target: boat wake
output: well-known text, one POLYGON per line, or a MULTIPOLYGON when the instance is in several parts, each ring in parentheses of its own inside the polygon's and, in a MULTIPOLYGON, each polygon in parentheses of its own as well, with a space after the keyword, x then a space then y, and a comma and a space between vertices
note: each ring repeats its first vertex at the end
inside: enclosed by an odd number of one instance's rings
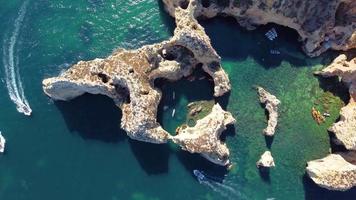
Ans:
POLYGON ((12 33, 10 38, 5 38, 3 46, 3 63, 5 70, 5 78, 6 84, 10 98, 16 105, 17 110, 21 113, 23 113, 28 116, 31 115, 32 109, 31 109, 27 100, 25 96, 19 72, 19 59, 18 52, 15 52, 15 48, 19 34, 22 23, 24 19, 29 1, 27 0, 22 5, 18 13, 18 16, 15 21, 14 25, 14 29, 12 33))
POLYGON ((235 189, 234 188, 234 187, 238 187, 234 184, 229 184, 229 182, 224 182, 222 179, 210 176, 206 174, 202 171, 197 170, 193 170, 193 173, 197 178, 200 184, 206 185, 208 187, 225 198, 228 199, 234 200, 245 199, 241 193, 235 189))

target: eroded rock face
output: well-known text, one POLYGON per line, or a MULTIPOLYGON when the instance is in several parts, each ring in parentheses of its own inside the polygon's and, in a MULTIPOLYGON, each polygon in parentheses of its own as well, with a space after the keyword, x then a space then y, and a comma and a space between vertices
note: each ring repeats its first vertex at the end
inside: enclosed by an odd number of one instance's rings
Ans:
POLYGON ((349 104, 341 109, 340 116, 340 121, 334 124, 329 130, 334 133, 336 137, 347 149, 352 150, 356 150, 356 57, 355 57, 348 61, 346 55, 340 55, 333 61, 331 65, 321 71, 316 73, 316 74, 327 77, 336 76, 340 77, 342 81, 346 83, 349 86, 350 100, 349 104))
POLYGON ((202 119, 198 120, 194 127, 189 127, 187 126, 179 128, 176 136, 172 137, 173 142, 174 142, 181 146, 183 150, 188 151, 192 153, 200 153, 204 157, 213 162, 220 165, 225 166, 230 164, 229 157, 229 150, 226 145, 226 144, 221 141, 220 138, 221 133, 225 130, 227 125, 235 123, 235 120, 231 114, 231 113, 224 111, 218 103, 212 109, 211 113, 202 119))
POLYGON ((356 186, 356 107, 356 86, 356 57, 350 56, 354 58, 348 60, 346 55, 341 55, 335 59, 332 64, 316 74, 327 77, 333 76, 337 76, 349 86, 350 102, 346 106, 341 109, 340 116, 340 120, 332 125, 332 127, 328 129, 335 134, 338 144, 341 144, 350 151, 346 153, 337 152, 329 155, 325 158, 308 162, 308 165, 306 170, 308 174, 316 184, 327 189, 344 191, 356 186))
POLYGON ((257 161, 256 165, 258 168, 262 167, 266 168, 275 167, 274 158, 273 159, 272 155, 270 151, 265 151, 261 156, 260 160, 258 161, 257 161))
POLYGON ((214 96, 220 96, 229 91, 231 86, 227 75, 221 67, 220 58, 210 44, 210 40, 203 29, 197 22, 194 17, 195 5, 190 5, 185 9, 178 8, 175 10, 177 27, 175 30, 174 35, 170 40, 157 44, 145 46, 136 50, 126 50, 122 49, 118 50, 108 57, 104 59, 97 59, 90 61, 80 61, 58 77, 51 78, 43 80, 43 90, 47 95, 56 100, 69 100, 86 93, 105 95, 113 99, 116 104, 122 109, 123 116, 122 117, 121 126, 132 139, 154 143, 165 143, 169 137, 169 133, 164 130, 156 120, 157 108, 161 98, 161 92, 154 85, 154 80, 158 78, 163 78, 174 81, 191 74, 195 67, 198 65, 213 78, 215 84, 214 91, 214 96))
POLYGON ((352 0, 311 0, 307 1, 303 0, 214 0, 163 0, 167 10, 173 17, 176 16, 175 8, 180 7, 184 8, 191 3, 196 4, 195 16, 198 17, 212 18, 218 15, 234 17, 241 25, 249 29, 253 29, 258 25, 270 23, 274 23, 289 27, 296 30, 299 34, 305 51, 309 56, 316 56, 329 49, 342 50, 352 49, 356 47, 356 1, 352 0))
POLYGON ((335 190, 344 191, 356 186, 356 152, 349 152, 345 154, 342 153, 338 154, 331 154, 324 158, 308 162, 306 170, 309 176, 315 183, 324 188, 331 190, 335 190))
POLYGON ((260 87, 257 87, 257 89, 259 96, 260 102, 265 105, 265 109, 269 112, 268 125, 263 131, 263 134, 269 136, 273 136, 275 132, 276 127, 278 122, 278 107, 280 103, 280 102, 277 98, 277 97, 271 94, 264 89, 260 87))

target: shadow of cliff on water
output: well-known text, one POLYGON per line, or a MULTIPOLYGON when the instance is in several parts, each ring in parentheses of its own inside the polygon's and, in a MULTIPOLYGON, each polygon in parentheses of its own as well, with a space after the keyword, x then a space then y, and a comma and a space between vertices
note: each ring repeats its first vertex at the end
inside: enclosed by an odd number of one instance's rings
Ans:
POLYGON ((71 132, 76 133, 85 139, 91 139, 111 143, 119 143, 128 140, 131 149, 142 169, 148 174, 168 173, 168 161, 170 153, 170 150, 167 144, 153 144, 136 141, 128 138, 125 131, 120 128, 120 121, 122 116, 121 111, 113 102, 110 98, 100 95, 85 94, 68 102, 56 101, 55 104, 61 112, 68 128, 71 132))
POLYGON ((112 143, 116 143, 122 141, 126 139, 126 135, 125 131, 120 128, 121 111, 115 105, 111 99, 107 97, 100 95, 94 95, 86 94, 68 102, 60 101, 55 101, 55 105, 58 107, 62 114, 68 128, 71 132, 76 133, 85 139, 93 139, 105 142, 112 143))
POLYGON ((169 161, 169 157, 171 153, 171 151, 168 145, 169 144, 152 144, 129 139, 129 142, 131 149, 140 165, 143 170, 149 175, 153 175, 165 173, 168 173, 169 167, 168 165, 169 161))
POLYGON ((344 82, 340 81, 339 82, 339 78, 335 76, 336 77, 327 77, 315 76, 318 78, 319 82, 319 87, 321 88, 326 92, 331 92, 333 95, 338 97, 343 101, 345 105, 349 102, 350 98, 349 91, 348 93, 348 88, 344 82))
MULTIPOLYGON (((224 60, 236 60, 241 61, 245 60, 249 57, 253 58, 257 63, 268 69, 279 66, 284 60, 296 67, 307 66, 308 64, 308 58, 302 50, 302 43, 298 41, 299 35, 295 30, 279 25, 271 23, 264 25, 258 26, 255 30, 249 31, 239 25, 234 18, 230 17, 215 17, 217 18, 200 20, 200 24, 204 27, 207 34, 210 38, 214 48, 222 58, 224 60), (272 41, 266 38, 264 34, 272 28, 275 28, 278 34, 278 37, 272 41), (280 52, 280 54, 272 54, 270 50, 276 50, 280 52)), ((325 55, 333 52, 328 52, 321 55, 324 57, 330 57, 325 55)))
POLYGON ((190 172, 192 176, 196 179, 195 175, 193 174, 193 170, 196 170, 203 171, 205 175, 209 175, 209 177, 214 177, 214 181, 222 182, 228 172, 227 168, 222 166, 217 165, 209 161, 198 154, 192 154, 188 152, 180 150, 176 154, 178 158, 185 168, 190 172))
POLYGON ((351 200, 355 199, 356 193, 356 188, 353 188, 347 191, 342 192, 338 191, 331 191, 320 187, 316 184, 305 174, 303 177, 303 183, 305 194, 305 199, 308 200, 351 200))

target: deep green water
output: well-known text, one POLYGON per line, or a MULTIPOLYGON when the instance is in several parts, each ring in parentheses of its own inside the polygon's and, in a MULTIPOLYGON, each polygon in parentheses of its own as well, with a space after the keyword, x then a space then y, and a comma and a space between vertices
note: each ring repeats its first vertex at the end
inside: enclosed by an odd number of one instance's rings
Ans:
MULTIPOLYGON (((101 96, 85 95, 70 102, 53 102, 42 93, 41 82, 44 78, 55 76, 75 62, 109 55, 116 47, 134 48, 168 39, 172 34, 174 22, 164 11, 159 0, 29 0, 24 20, 21 24, 14 55, 19 61, 18 66, 26 97, 33 110, 33 116, 27 117, 17 112, 14 103, 10 100, 6 86, 3 62, 0 62, 0 76, 2 80, 0 87, 0 128, 7 139, 7 149, 5 154, 0 156, 0 200, 80 199, 91 200, 106 199, 111 200, 132 199, 136 200, 191 199, 297 199, 354 199, 356 195, 355 189, 345 193, 329 192, 319 188, 304 176, 306 161, 326 156, 330 147, 327 127, 338 118, 338 110, 343 102, 337 95, 330 99, 331 115, 323 125, 319 126, 311 119, 310 110, 316 100, 325 94, 324 90, 329 90, 343 98, 344 93, 338 88, 327 86, 332 80, 321 82, 311 74, 329 62, 334 55, 330 52, 314 59, 307 58, 302 53, 295 33, 286 28, 270 25, 251 32, 245 31, 229 19, 218 19, 202 23, 212 40, 213 45, 222 57, 224 69, 229 73, 233 88, 232 93, 216 100, 236 116, 237 125, 228 129, 226 138, 235 168, 228 172, 209 163, 197 155, 192 155, 181 151, 172 144, 160 145, 147 144, 130 140, 119 127, 120 111, 110 99, 101 96), (264 109, 259 104, 254 85, 261 85, 278 97, 282 101, 280 121, 274 140, 266 142, 261 133, 266 124, 264 109), (192 169, 200 169, 213 176, 224 177, 224 185, 234 188, 232 192, 221 186, 215 186, 215 190, 198 182, 192 174, 192 169), (268 176, 257 171, 255 164, 259 156, 270 147, 277 166, 268 176), (273 43, 264 38, 264 32, 271 26, 277 27, 280 37, 273 43), (274 57, 268 53, 271 48, 281 49, 282 54, 274 57)), ((185 121, 186 106, 190 101, 212 99, 212 85, 206 80, 191 82, 183 80, 159 86, 165 93, 160 107, 168 105, 170 109, 164 113, 162 108, 159 114, 160 121, 167 130, 173 133, 176 127, 185 121), (172 120, 171 111, 174 107, 178 111, 172 120), (172 91, 176 92, 176 101, 171 100, 172 91)), ((22 0, 0 0, 0 53, 10 47, 6 45, 14 30, 14 21, 22 4, 22 0)))

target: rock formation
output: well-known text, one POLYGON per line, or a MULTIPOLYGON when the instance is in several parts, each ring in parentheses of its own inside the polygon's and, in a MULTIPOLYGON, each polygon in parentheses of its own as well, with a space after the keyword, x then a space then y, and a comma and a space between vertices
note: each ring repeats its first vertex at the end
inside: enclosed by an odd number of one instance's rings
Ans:
POLYGON ((274 23, 289 27, 297 31, 303 44, 303 48, 306 53, 311 56, 317 56, 329 49, 342 50, 347 50, 356 47, 356 31, 355 33, 356 22, 355 18, 356 14, 356 1, 352 0, 311 0, 307 1, 299 0, 210 0, 163 0, 167 10, 173 17, 176 16, 175 8, 179 7, 184 8, 191 4, 195 4, 195 16, 201 18, 212 18, 218 15, 223 16, 230 16, 235 18, 239 24, 249 29, 253 29, 258 25, 270 23, 274 23))
POLYGON ((117 106, 121 108, 123 113, 121 126, 132 139, 154 143, 165 143, 169 137, 169 133, 164 130, 156 120, 157 108, 161 98, 161 91, 155 87, 154 82, 157 78, 162 78, 174 81, 189 76, 196 67, 200 67, 212 77, 215 83, 214 92, 214 96, 220 96, 229 91, 231 86, 227 75, 221 67, 220 62, 220 58, 211 45, 209 37, 206 35, 204 29, 199 25, 194 16, 196 5, 190 4, 186 9, 176 8, 175 13, 177 26, 171 39, 157 44, 145 46, 136 50, 127 50, 121 49, 116 51, 111 55, 104 59, 97 59, 90 61, 81 61, 59 76, 43 80, 43 88, 45 93, 52 98, 56 100, 70 100, 85 93, 98 94, 105 95, 113 99, 117 106))
POLYGON ((349 87, 350 98, 350 102, 347 106, 342 108, 340 114, 340 121, 334 124, 329 130, 334 133, 336 137, 347 149, 352 150, 356 150, 356 56, 349 61, 348 62, 346 55, 340 55, 333 61, 331 65, 319 72, 316 72, 316 74, 327 77, 336 76, 340 77, 343 82, 349 87))
POLYGON ((217 103, 212 109, 211 113, 202 119, 198 120, 194 127, 185 126, 178 128, 177 135, 172 138, 173 142, 179 144, 183 149, 192 153, 199 153, 206 158, 212 162, 220 165, 225 166, 230 164, 229 157, 229 150, 226 145, 220 139, 221 134, 225 130, 227 125, 235 123, 235 120, 231 114, 231 113, 224 111, 217 103))
POLYGON ((341 109, 340 116, 340 120, 334 124, 329 130, 334 133, 338 144, 341 144, 350 151, 345 153, 337 152, 322 159, 308 162, 307 172, 314 182, 320 186, 332 190, 337 190, 344 191, 356 185, 356 107, 356 57, 352 56, 352 59, 348 60, 346 55, 341 55, 333 61, 333 63, 321 71, 315 74, 328 77, 332 76, 336 76, 340 77, 342 81, 348 85, 350 96, 350 103, 341 109))
POLYGON ((263 130, 263 133, 267 136, 273 136, 275 132, 276 127, 278 122, 278 107, 280 103, 280 101, 273 95, 268 92, 264 89, 260 87, 257 87, 257 89, 259 96, 260 102, 265 105, 265 109, 269 112, 268 122, 268 126, 263 130))
POLYGON ((266 168, 275 167, 274 158, 273 159, 272 155, 270 151, 265 151, 261 156, 260 160, 258 161, 257 161, 256 165, 258 168, 262 167, 266 168))
POLYGON ((331 154, 324 158, 308 162, 308 165, 306 169, 308 175, 315 183, 324 188, 332 190, 337 190, 344 191, 356 186, 356 152, 350 152, 345 154, 343 153, 331 154))

